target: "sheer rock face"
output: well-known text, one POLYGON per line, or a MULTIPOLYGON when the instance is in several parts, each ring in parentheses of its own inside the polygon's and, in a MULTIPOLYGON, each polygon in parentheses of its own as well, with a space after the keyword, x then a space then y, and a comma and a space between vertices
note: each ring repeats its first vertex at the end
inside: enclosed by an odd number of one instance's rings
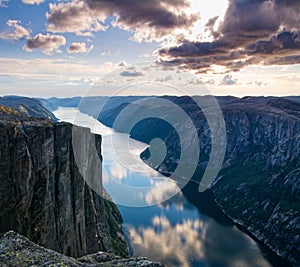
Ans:
MULTIPOLYGON (((100 251, 112 252, 122 256, 128 256, 128 249, 124 240, 120 223, 122 219, 116 206, 98 195, 89 187, 79 172, 73 155, 72 138, 72 125, 67 123, 53 123, 45 119, 21 118, 10 117, 0 120, 0 232, 2 233, 13 230, 27 237, 34 242, 45 247, 73 257, 78 257, 100 251)), ((95 177, 100 177, 98 184, 102 185, 101 176, 101 159, 89 159, 89 150, 92 144, 101 156, 101 137, 90 133, 88 129, 78 127, 83 140, 89 140, 78 145, 81 153, 80 159, 85 161, 83 165, 94 172, 95 177)))
POLYGON ((125 259, 119 256, 105 252, 100 252, 77 259, 72 258, 42 247, 35 244, 24 237, 12 231, 9 231, 0 238, 0 262, 6 266, 54 266, 83 267, 113 266, 131 266, 136 267, 140 266, 149 267, 162 267, 165 265, 150 261, 145 258, 131 258, 125 259))

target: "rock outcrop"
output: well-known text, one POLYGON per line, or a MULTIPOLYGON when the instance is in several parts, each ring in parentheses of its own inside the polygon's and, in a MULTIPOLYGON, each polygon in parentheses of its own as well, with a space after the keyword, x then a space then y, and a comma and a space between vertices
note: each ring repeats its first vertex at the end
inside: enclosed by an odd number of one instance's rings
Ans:
MULTIPOLYGON (((3 112, 0 118, 0 230, 1 234, 13 230, 25 236, 34 242, 42 246, 72 257, 78 257, 100 251, 110 252, 123 256, 128 256, 128 248, 124 240, 120 223, 122 219, 117 207, 112 203, 96 194, 86 183, 79 172, 73 155, 72 138, 72 125, 68 123, 56 123, 47 119, 26 117, 25 114, 12 114, 10 109, 3 112)), ((91 134, 89 129, 80 128, 84 139, 93 140, 95 146, 101 156, 101 136, 91 134)), ((87 157, 89 148, 87 144, 79 144, 81 150, 81 154, 87 168, 95 169, 95 162, 87 157)), ((25 259, 26 255, 17 254, 25 259)))
POLYGON ((0 266, 16 266, 20 267, 33 266, 48 266, 57 267, 61 266, 68 267, 86 267, 115 266, 127 266, 138 267, 142 266, 147 267, 163 267, 164 265, 150 261, 145 258, 131 258, 125 259, 119 256, 104 252, 100 252, 77 259, 72 258, 42 247, 33 243, 26 238, 12 231, 9 231, 0 238, 0 266))

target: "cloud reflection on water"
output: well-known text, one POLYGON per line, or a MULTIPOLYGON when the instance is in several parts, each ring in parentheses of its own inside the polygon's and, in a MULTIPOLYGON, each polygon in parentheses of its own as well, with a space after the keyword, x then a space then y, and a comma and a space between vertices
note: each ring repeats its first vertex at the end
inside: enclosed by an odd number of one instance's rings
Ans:
POLYGON ((126 226, 130 234, 131 242, 135 256, 146 255, 148 258, 166 263, 168 267, 177 266, 187 267, 196 266, 219 267, 271 267, 258 252, 258 249, 254 242, 248 237, 243 234, 234 227, 221 226, 211 219, 199 219, 193 220, 189 219, 185 219, 181 222, 172 223, 168 218, 163 215, 159 216, 157 215, 152 218, 152 225, 145 227, 133 227, 131 224, 126 226), (223 233, 229 231, 230 234, 223 233), (204 265, 199 265, 200 261, 204 265))

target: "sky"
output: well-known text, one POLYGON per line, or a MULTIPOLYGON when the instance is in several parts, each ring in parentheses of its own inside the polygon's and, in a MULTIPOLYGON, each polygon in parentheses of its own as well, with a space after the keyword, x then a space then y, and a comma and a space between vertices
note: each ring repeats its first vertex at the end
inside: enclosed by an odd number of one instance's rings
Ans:
POLYGON ((0 0, 0 95, 20 95, 36 97, 131 94, 139 95, 160 94, 179 94, 183 93, 245 96, 252 95, 299 95, 300 77, 300 0, 107 0, 69 0, 64 1, 52 0, 0 0), (149 82, 152 86, 141 86, 141 82, 149 82), (155 93, 152 88, 161 86, 155 93))

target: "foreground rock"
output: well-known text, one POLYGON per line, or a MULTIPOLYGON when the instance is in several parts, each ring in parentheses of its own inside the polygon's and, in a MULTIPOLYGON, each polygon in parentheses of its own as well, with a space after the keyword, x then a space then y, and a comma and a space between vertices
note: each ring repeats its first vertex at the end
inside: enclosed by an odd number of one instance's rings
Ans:
POLYGON ((93 255, 89 255, 78 259, 71 258, 56 252, 37 245, 26 238, 12 231, 8 231, 0 240, 0 266, 14 267, 17 266, 37 266, 41 267, 45 266, 60 267, 62 266, 67 267, 86 267, 109 266, 133 266, 156 267, 162 267, 162 264, 149 261, 145 258, 133 258, 125 259, 115 255, 103 252, 99 252, 93 255))

